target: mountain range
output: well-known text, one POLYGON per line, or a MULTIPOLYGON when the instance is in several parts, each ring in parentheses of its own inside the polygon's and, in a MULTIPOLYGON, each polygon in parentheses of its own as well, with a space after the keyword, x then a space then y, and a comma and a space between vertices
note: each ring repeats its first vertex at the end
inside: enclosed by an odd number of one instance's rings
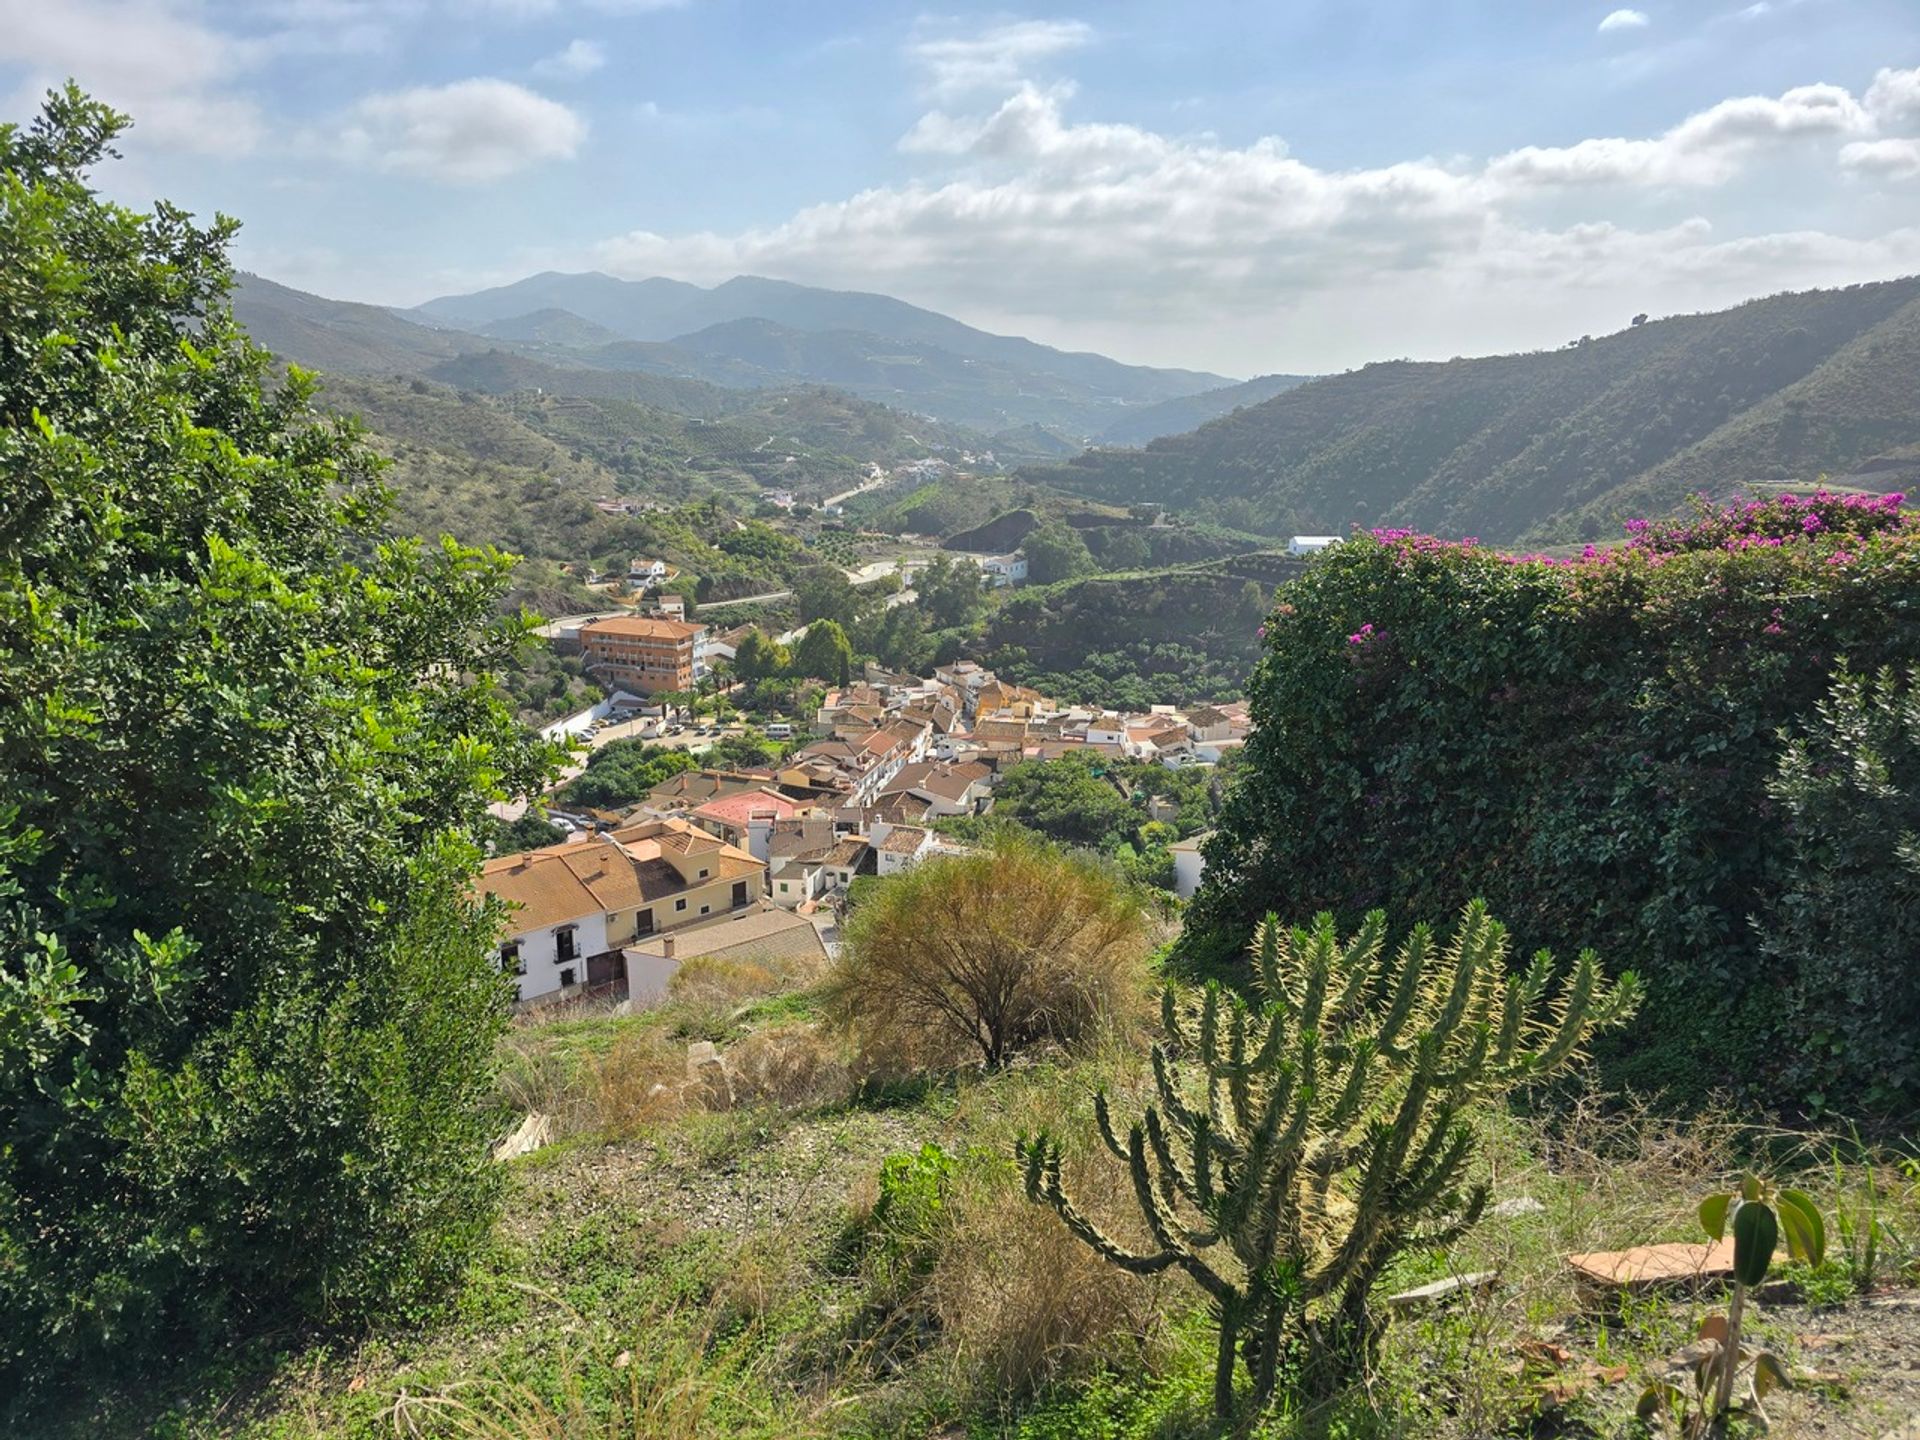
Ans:
POLYGON ((1545 543, 1612 536, 1625 517, 1672 512, 1694 494, 1715 496, 1832 481, 1890 490, 1920 478, 1920 277, 1836 289, 1776 295, 1717 312, 1638 322, 1617 334, 1577 341, 1562 349, 1437 363, 1390 361, 1302 384, 1185 433, 1156 439, 1140 450, 1097 449, 1052 466, 1026 468, 1023 477, 1112 503, 1156 502, 1250 532, 1344 533, 1350 526, 1408 526, 1444 535, 1545 543))
POLYGON ((1219 375, 1127 365, 1096 354, 1060 351, 1019 337, 994 335, 890 297, 742 277, 708 289, 672 280, 625 281, 598 274, 545 273, 496 289, 437 299, 409 312, 322 298, 255 276, 243 276, 235 309, 261 344, 298 363, 347 375, 419 375, 477 389, 541 387, 561 393, 611 395, 703 413, 725 407, 694 388, 777 390, 811 384, 833 385, 863 399, 967 428, 984 438, 1014 432, 1006 447, 1019 459, 1071 453, 1118 422, 1151 436, 1226 411, 1237 388, 1219 375), (1161 405, 1179 400, 1199 408, 1161 411, 1161 405))

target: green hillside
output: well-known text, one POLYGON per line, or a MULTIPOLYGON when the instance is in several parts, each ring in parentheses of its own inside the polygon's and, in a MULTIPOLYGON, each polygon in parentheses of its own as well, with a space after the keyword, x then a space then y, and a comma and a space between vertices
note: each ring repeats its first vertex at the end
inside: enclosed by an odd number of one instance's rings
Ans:
POLYGON ((1007 677, 1072 702, 1124 708, 1236 698, 1259 655, 1258 629, 1272 597, 1272 583, 1232 572, 1232 561, 1202 568, 1105 575, 1017 592, 994 612, 972 648, 977 655, 1007 677))
POLYGON ((1106 427, 1098 437, 1101 444, 1121 446, 1141 445, 1163 436, 1185 433, 1237 409, 1259 403, 1309 382, 1313 376, 1274 374, 1259 377, 1237 384, 1174 398, 1133 409, 1106 427))
POLYGON ((1660 320, 1554 351, 1437 363, 1389 362, 1313 382, 1140 451, 1097 450, 1059 466, 1027 470, 1029 478, 1108 501, 1157 501, 1259 533, 1340 532, 1353 525, 1399 525, 1497 540, 1567 538, 1608 533, 1629 514, 1671 509, 1695 490, 1723 494, 1767 481, 1804 483, 1852 470, 1920 440, 1920 409, 1911 404, 1920 370, 1920 277, 1890 282, 1770 297, 1721 312, 1660 320))
MULTIPOLYGON (((387 477, 395 495, 394 530, 426 537, 450 534, 466 543, 494 545, 526 556, 517 597, 545 614, 605 603, 557 571, 560 565, 607 570, 641 554, 658 555, 684 568, 686 589, 699 596, 747 595, 785 587, 799 570, 819 560, 789 537, 706 504, 717 498, 743 510, 761 490, 761 479, 804 470, 809 462, 753 448, 766 433, 767 415, 755 413, 748 422, 708 424, 630 404, 523 394, 499 398, 450 390, 426 381, 330 376, 322 389, 323 402, 366 423, 378 448, 395 462, 387 477), (595 501, 633 496, 646 507, 631 515, 603 510, 595 501)), ((798 428, 830 437, 844 420, 839 397, 766 397, 770 410, 788 401, 798 428)), ((810 459, 835 480, 854 471, 853 462, 824 449, 810 459)))
POLYGON ((281 358, 306 367, 344 374, 416 374, 469 352, 489 350, 496 342, 407 320, 379 306, 329 300, 251 275, 240 275, 232 298, 235 313, 255 342, 281 358))

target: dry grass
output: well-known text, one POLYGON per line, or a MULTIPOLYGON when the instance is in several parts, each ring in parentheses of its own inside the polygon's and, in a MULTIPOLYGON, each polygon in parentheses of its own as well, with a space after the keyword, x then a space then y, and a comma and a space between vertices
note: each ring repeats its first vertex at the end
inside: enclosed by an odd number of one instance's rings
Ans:
MULTIPOLYGON (((473 1440, 685 1440, 748 1431, 800 1438, 823 1434, 807 1410, 760 1398, 770 1394, 756 1351, 757 1337, 751 1324, 722 1338, 717 1322, 723 1315, 716 1309, 693 1320, 677 1311, 643 1317, 628 1345, 612 1354, 615 1343, 603 1333, 598 1350, 571 1346, 562 1359, 559 1375, 538 1385, 491 1376, 426 1394, 401 1393, 388 1412, 393 1434, 411 1440, 445 1436, 473 1440)), ((585 1317, 575 1317, 580 1329, 592 1325, 585 1317)))
POLYGON ((603 1058, 593 1062, 585 1092, 591 1129, 610 1136, 630 1136, 647 1127, 669 1121, 686 1112, 690 1104, 682 1092, 686 1077, 685 1045, 656 1027, 626 1033, 603 1058))
POLYGON ((925 1298, 947 1342, 942 1359, 957 1392, 991 1408, 1035 1393, 1053 1383, 1083 1375, 1106 1363, 1136 1369, 1148 1357, 1161 1330, 1168 1290, 1180 1282, 1131 1275, 1104 1261, 1031 1202, 1007 1167, 967 1172, 953 1197, 951 1225, 926 1283, 925 1298))
POLYGON ((726 1061, 732 1073, 736 1100, 742 1103, 766 1103, 786 1109, 808 1109, 845 1102, 855 1091, 854 1077, 843 1048, 813 1025, 797 1022, 757 1030, 726 1051, 726 1061))
POLYGON ((803 988, 817 980, 825 967, 819 962, 782 957, 696 957, 683 963, 669 981, 666 1011, 673 1028, 682 1033, 719 1038, 735 1020, 743 1007, 757 1000, 803 988))

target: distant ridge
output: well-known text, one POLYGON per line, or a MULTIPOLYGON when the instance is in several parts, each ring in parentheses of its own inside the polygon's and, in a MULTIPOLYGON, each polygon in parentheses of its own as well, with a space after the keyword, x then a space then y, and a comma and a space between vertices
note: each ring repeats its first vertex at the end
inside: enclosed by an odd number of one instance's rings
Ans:
POLYGON ((831 290, 745 275, 707 289, 663 277, 630 282, 601 274, 544 272, 505 286, 431 300, 412 313, 430 323, 478 331, 549 309, 569 312, 633 342, 675 345, 699 336, 698 350, 708 364, 723 360, 754 365, 764 374, 748 380, 721 378, 721 384, 805 380, 848 384, 857 394, 909 404, 915 388, 894 374, 835 377, 858 360, 893 354, 901 348, 943 372, 942 384, 918 386, 927 414, 989 429, 1036 423, 1092 436, 1132 408, 1220 388, 1233 382, 1205 372, 1128 365, 1097 354, 1062 351, 1024 338, 991 334, 936 312, 881 294, 831 290), (812 347, 789 342, 778 364, 767 364, 769 330, 838 337, 832 345, 812 347), (976 385, 965 373, 968 363, 992 367, 976 385))
POLYGON ((1657 320, 1558 350, 1435 363, 1387 362, 1309 383, 1141 450, 1095 450, 1058 466, 1028 469, 1027 477, 1113 503, 1156 501, 1259 533, 1343 532, 1352 525, 1394 525, 1498 541, 1569 540, 1613 535, 1628 515, 1672 511, 1696 491, 1716 495, 1867 471, 1883 489, 1904 486, 1920 466, 1920 276, 1892 281, 1762 298, 1724 311, 1657 320))
POLYGON ((496 338, 563 347, 592 347, 620 342, 621 334, 566 310, 553 306, 491 322, 478 328, 477 333, 496 338))

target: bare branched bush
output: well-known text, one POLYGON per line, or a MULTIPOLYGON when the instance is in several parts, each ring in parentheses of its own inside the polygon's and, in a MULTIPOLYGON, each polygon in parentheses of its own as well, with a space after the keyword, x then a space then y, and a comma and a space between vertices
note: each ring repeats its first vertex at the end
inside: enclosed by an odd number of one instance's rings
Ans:
POLYGON ((991 849, 967 856, 933 859, 883 883, 850 921, 842 958, 827 982, 825 997, 832 1019, 853 1039, 868 1069, 905 1070, 946 1067, 974 1058, 996 1069, 1022 1048, 1046 1041, 1079 1046, 1141 1011, 1149 933, 1138 902, 1116 879, 1096 865, 1034 841, 1003 836, 991 849))

